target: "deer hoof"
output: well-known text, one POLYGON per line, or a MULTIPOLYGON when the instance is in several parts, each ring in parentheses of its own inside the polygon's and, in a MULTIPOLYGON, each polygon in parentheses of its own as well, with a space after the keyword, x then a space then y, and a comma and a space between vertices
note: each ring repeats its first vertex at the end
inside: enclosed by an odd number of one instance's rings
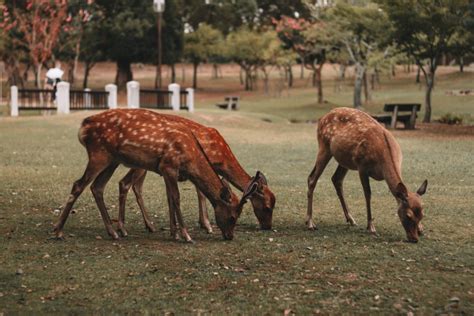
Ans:
POLYGON ((307 225, 308 229, 313 231, 317 230, 317 228, 314 222, 312 221, 314 220, 309 220, 308 222, 307 220, 307 225))
POLYGON ((148 224, 147 223, 146 228, 148 231, 148 232, 152 233, 156 232, 156 229, 153 224, 148 224))
POLYGON ((119 227, 118 228, 118 233, 119 233, 121 237, 126 237, 128 236, 128 232, 126 230, 123 226, 119 227))
POLYGON ((352 226, 357 226, 357 224, 355 220, 351 217, 347 219, 347 222, 352 226))
POLYGON ((111 238, 115 240, 118 240, 119 238, 119 236, 117 232, 111 228, 109 230, 108 228, 108 233, 111 238))

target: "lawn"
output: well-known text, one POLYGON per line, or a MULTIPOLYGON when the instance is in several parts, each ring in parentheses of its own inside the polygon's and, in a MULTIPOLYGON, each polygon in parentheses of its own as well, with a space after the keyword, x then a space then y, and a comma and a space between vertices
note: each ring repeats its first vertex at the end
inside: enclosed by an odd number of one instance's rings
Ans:
MULTIPOLYGON (((0 275, 0 314, 48 313, 193 314, 280 314, 293 312, 297 314, 397 314, 474 313, 474 275, 473 204, 474 172, 472 167, 474 148, 474 131, 472 127, 444 127, 419 124, 418 131, 395 131, 404 153, 403 178, 410 189, 415 191, 425 178, 429 180, 428 191, 424 198, 426 216, 423 221, 426 232, 418 244, 405 243, 405 234, 396 214, 396 203, 385 183, 372 181, 372 205, 378 237, 369 236, 365 231, 366 215, 362 189, 355 171, 348 174, 344 189, 352 213, 359 225, 354 227, 347 226, 330 178, 337 165, 332 161, 318 183, 315 194, 315 216, 319 230, 311 232, 305 228, 306 196, 306 179, 313 166, 317 149, 314 124, 291 124, 288 120, 311 120, 351 98, 347 91, 339 95, 328 91, 328 104, 319 107, 310 102, 312 90, 302 88, 289 97, 273 98, 252 95, 244 100, 241 111, 229 113, 212 109, 209 100, 202 100, 197 112, 185 116, 219 129, 248 173, 263 170, 277 199, 273 231, 259 231, 251 208, 248 204, 239 220, 234 241, 224 241, 219 232, 209 236, 197 226, 197 199, 191 183, 180 183, 183 214, 196 244, 173 241, 169 235, 167 205, 163 181, 159 176, 150 174, 146 180, 144 197, 159 231, 153 234, 146 232, 132 193, 127 204, 127 225, 129 236, 114 242, 108 237, 91 193, 87 189, 79 199, 65 227, 66 241, 50 240, 52 227, 58 216, 56 211, 66 202, 72 183, 82 175, 87 159, 85 151, 77 139, 77 129, 82 119, 92 113, 80 112, 65 116, 27 116, 14 119, 0 117, 0 275)), ((106 201, 113 219, 117 217, 118 199, 118 182, 127 170, 120 166, 107 188, 106 201)), ((405 90, 408 85, 403 78, 400 83, 381 89, 373 109, 405 90)), ((451 107, 472 117, 472 97, 458 97, 451 107)), ((452 74, 442 78, 437 92, 441 101, 445 89, 459 89, 452 74)), ((467 74, 459 80, 465 86, 473 75, 467 74)), ((407 93, 422 94, 411 89, 407 93)), ((438 107, 436 116, 443 111, 438 107)))

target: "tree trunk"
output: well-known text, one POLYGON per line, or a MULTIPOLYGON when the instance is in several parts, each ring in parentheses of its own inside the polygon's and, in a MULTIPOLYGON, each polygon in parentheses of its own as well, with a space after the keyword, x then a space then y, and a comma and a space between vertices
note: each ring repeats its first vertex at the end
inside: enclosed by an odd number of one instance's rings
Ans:
POLYGON ((319 66, 319 67, 315 69, 314 73, 316 81, 317 91, 317 99, 318 104, 322 104, 324 100, 323 99, 323 94, 322 77, 322 65, 319 66))
POLYGON ((394 65, 392 65, 391 70, 392 76, 395 77, 396 75, 396 66, 394 65))
POLYGON ((251 91, 253 87, 252 80, 252 70, 249 66, 249 68, 243 68, 245 73, 245 79, 244 77, 245 85, 245 90, 247 91, 251 91))
POLYGON ((264 72, 264 93, 265 95, 269 95, 269 76, 268 74, 264 72))
POLYGON ((84 68, 83 88, 84 89, 86 89, 88 85, 88 80, 90 72, 96 63, 89 61, 85 61, 84 68))
POLYGON ((240 84, 243 85, 244 85, 243 70, 241 66, 239 73, 240 84))
POLYGON ((24 86, 24 81, 20 73, 19 65, 17 58, 7 57, 3 60, 5 67, 5 69, 7 73, 8 79, 7 79, 10 86, 13 85, 23 88, 24 86))
POLYGON ((425 106, 425 112, 423 122, 426 123, 430 123, 431 119, 431 96, 434 84, 434 80, 435 70, 429 70, 431 71, 427 74, 426 83, 425 106))
POLYGON ((37 65, 36 65, 35 82, 35 87, 39 89, 41 88, 41 73, 42 65, 41 63, 37 65))
POLYGON ((356 72, 355 76, 354 93, 353 104, 354 108, 360 108, 362 105, 362 98, 361 100, 362 89, 363 79, 365 71, 365 67, 361 64, 360 63, 356 63, 356 72))
POLYGON ((459 62, 460 72, 463 73, 464 71, 464 58, 461 56, 459 60, 459 62))
POLYGON ((212 78, 214 79, 218 79, 219 75, 218 77, 218 65, 214 63, 212 66, 213 68, 213 73, 212 78))
POLYGON ((117 61, 117 71, 115 81, 116 86, 117 85, 118 89, 125 89, 126 87, 127 82, 133 80, 133 75, 131 69, 131 65, 130 61, 117 61))
POLYGON ((304 63, 302 60, 301 64, 300 73, 300 79, 304 79, 304 72, 305 66, 304 68, 304 63))
POLYGON ((75 80, 74 71, 74 60, 72 60, 68 62, 68 70, 67 74, 68 81, 72 87, 72 84, 73 86, 75 80))
POLYGON ((199 63, 195 62, 193 64, 193 89, 197 89, 197 74, 199 63))
POLYGON ((420 82, 420 77, 421 69, 419 65, 418 65, 416 77, 416 83, 419 84, 420 82))
POLYGON ((182 65, 182 83, 184 84, 186 81, 186 70, 184 62, 182 65))
POLYGON ((289 88, 293 87, 293 83, 294 79, 293 75, 292 66, 290 65, 287 67, 288 71, 288 86, 289 88))
POLYGON ((363 75, 363 82, 364 94, 366 103, 371 101, 371 98, 368 86, 367 72, 365 71, 363 75))
MULTIPOLYGON (((79 60, 80 50, 81 44, 81 40, 80 38, 76 44, 75 51, 75 56, 73 65, 72 76, 73 80, 69 83, 73 84, 76 76, 77 76, 77 72, 79 60)), ((82 35, 81 36, 82 38, 82 35)))
POLYGON ((174 63, 172 64, 171 65, 171 83, 176 83, 176 67, 174 63))

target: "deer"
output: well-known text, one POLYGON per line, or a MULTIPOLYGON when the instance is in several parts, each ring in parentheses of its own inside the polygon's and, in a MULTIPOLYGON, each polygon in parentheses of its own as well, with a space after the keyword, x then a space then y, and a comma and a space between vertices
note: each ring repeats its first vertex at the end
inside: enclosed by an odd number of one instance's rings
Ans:
POLYGON ((86 148, 89 159, 83 176, 74 183, 69 197, 54 228, 56 238, 64 239, 63 229, 72 207, 85 188, 92 182, 91 189, 107 232, 114 239, 120 238, 112 225, 103 197, 103 193, 106 185, 119 165, 156 172, 164 178, 166 189, 170 221, 170 235, 178 237, 176 221, 179 225, 179 233, 188 242, 193 242, 187 231, 180 209, 180 196, 178 188, 178 181, 190 180, 209 200, 214 208, 216 222, 225 240, 233 240, 236 223, 248 198, 257 190, 257 183, 250 183, 241 200, 233 193, 227 183, 220 178, 212 167, 196 136, 181 125, 169 122, 166 118, 154 115, 151 111, 139 109, 116 109, 102 112, 84 119, 79 130, 78 137, 81 144, 86 148))
POLYGON ((307 214, 306 223, 308 228, 312 230, 317 229, 312 217, 313 209, 313 196, 317 182, 332 157, 337 161, 338 166, 332 178, 333 183, 347 222, 351 225, 357 224, 351 215, 344 198, 343 189, 343 182, 348 170, 357 170, 363 189, 366 202, 367 216, 367 230, 372 234, 376 235, 371 209, 371 191, 369 179, 372 178, 378 181, 385 180, 390 191, 398 203, 398 215, 406 234, 408 242, 417 243, 423 230, 420 222, 424 215, 421 196, 425 194, 428 183, 426 179, 416 192, 409 192, 401 177, 402 153, 400 147, 394 136, 373 118, 366 113, 360 110, 342 107, 334 109, 319 119, 317 129, 318 151, 315 165, 308 178, 307 207, 307 214))
MULTIPOLYGON (((196 136, 204 151, 208 157, 212 166, 215 171, 239 190, 243 192, 253 183, 257 184, 257 191, 249 197, 253 207, 254 213, 260 224, 260 229, 269 231, 272 227, 272 216, 275 203, 275 196, 269 188, 266 177, 259 170, 253 178, 248 174, 240 164, 221 134, 214 128, 208 127, 188 119, 174 115, 160 114, 152 111, 154 116, 166 118, 168 122, 176 122, 192 132, 196 136)), ((129 190, 132 188, 143 217, 146 229, 151 232, 156 231, 150 219, 142 197, 142 190, 143 184, 147 171, 144 169, 131 169, 119 183, 119 208, 118 231, 123 236, 127 236, 127 232, 124 225, 125 221, 125 204, 129 190)), ((196 186, 198 199, 199 213, 199 225, 209 233, 212 233, 212 227, 209 221, 205 196, 196 186)))

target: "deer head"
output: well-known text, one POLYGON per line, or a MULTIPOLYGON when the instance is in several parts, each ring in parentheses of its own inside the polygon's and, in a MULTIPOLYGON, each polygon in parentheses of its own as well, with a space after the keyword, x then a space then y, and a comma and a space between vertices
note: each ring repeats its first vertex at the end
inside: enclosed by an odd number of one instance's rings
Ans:
POLYGON ((275 197, 273 193, 269 190, 267 181, 264 175, 258 170, 256 174, 247 186, 247 189, 251 185, 255 185, 256 187, 255 191, 250 199, 253 206, 255 215, 260 223, 260 228, 263 230, 268 230, 272 228, 272 217, 273 211, 275 204, 275 197))
POLYGON ((418 242, 420 231, 421 224, 420 223, 424 215, 421 197, 426 191, 427 187, 427 180, 425 180, 416 193, 409 192, 406 187, 403 183, 398 183, 396 190, 396 196, 399 203, 398 214, 402 224, 406 232, 408 241, 414 243, 418 242))
POLYGON ((235 227, 237 220, 241 213, 244 205, 249 198, 256 192, 257 186, 256 181, 252 181, 243 194, 242 198, 239 200, 235 194, 231 190, 227 182, 223 179, 221 179, 223 186, 220 193, 220 199, 214 206, 216 223, 222 232, 224 239, 229 240, 233 239, 235 227))

